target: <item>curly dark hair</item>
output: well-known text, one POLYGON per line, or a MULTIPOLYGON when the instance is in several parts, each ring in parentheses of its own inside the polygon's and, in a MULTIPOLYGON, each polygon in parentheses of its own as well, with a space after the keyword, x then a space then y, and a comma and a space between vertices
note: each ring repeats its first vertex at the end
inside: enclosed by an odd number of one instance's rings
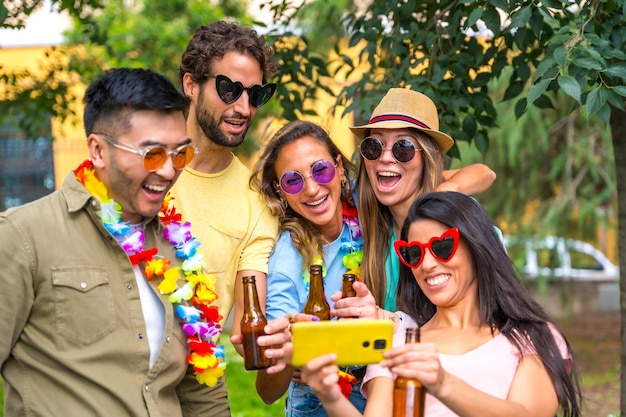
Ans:
POLYGON ((182 56, 179 71, 179 81, 182 85, 184 75, 188 72, 195 83, 202 84, 208 79, 214 61, 222 58, 227 53, 233 51, 250 55, 258 61, 263 72, 263 83, 267 82, 268 76, 276 72, 276 65, 273 52, 262 35, 259 35, 254 29, 223 21, 218 21, 198 28, 189 42, 182 56))

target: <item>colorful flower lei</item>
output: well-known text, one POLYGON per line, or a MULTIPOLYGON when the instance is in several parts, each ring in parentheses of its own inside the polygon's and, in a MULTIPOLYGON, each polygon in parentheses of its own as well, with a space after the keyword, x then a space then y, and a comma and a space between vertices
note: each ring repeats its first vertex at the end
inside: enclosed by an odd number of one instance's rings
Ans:
POLYGON ((163 278, 158 287, 160 292, 167 295, 170 302, 175 305, 175 312, 181 320, 181 326, 187 337, 190 351, 186 361, 193 366, 198 382, 212 387, 223 374, 226 365, 223 345, 217 346, 214 341, 222 332, 219 322, 222 318, 213 302, 218 298, 214 287, 215 277, 203 272, 204 265, 203 255, 196 252, 200 242, 192 236, 190 222, 182 223, 182 216, 171 203, 173 199, 169 194, 165 197, 158 217, 163 226, 163 236, 176 249, 176 255, 182 262, 182 266, 170 267, 171 260, 158 255, 156 247, 144 250, 144 229, 122 221, 120 204, 109 198, 107 188, 97 177, 90 161, 86 160, 75 171, 76 178, 101 204, 101 216, 104 226, 117 240, 122 248, 128 255, 132 265, 145 264, 143 272, 148 281, 156 277, 163 278), (186 279, 184 285, 178 287, 178 281, 182 278, 186 279))
MULTIPOLYGON (((350 230, 350 237, 347 239, 342 237, 341 250, 346 250, 349 252, 343 257, 342 261, 347 270, 346 273, 350 273, 355 274, 358 280, 360 276, 360 267, 363 257, 363 242, 358 217, 357 208, 349 206, 346 202, 342 202, 342 211, 343 223, 347 225, 350 230)), ((301 276, 305 284, 305 288, 308 292, 310 280, 308 266, 305 266, 301 276)), ((326 270, 321 256, 318 255, 313 258, 312 264, 322 266, 322 274, 326 276, 326 270)))
POLYGON ((342 243, 342 248, 348 249, 349 253, 343 256, 343 264, 347 269, 347 273, 351 273, 356 275, 358 280, 360 276, 360 267, 363 257, 363 244, 362 235, 358 218, 358 213, 356 207, 349 206, 343 201, 343 208, 342 212, 343 216, 343 223, 347 225, 351 232, 350 236, 350 240, 344 240, 342 243))

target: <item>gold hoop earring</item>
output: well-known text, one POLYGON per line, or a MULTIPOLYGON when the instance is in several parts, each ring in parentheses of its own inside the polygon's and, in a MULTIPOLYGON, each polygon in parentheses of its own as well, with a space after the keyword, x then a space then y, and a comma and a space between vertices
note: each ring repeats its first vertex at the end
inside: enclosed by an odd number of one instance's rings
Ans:
POLYGON ((345 178, 347 177, 342 177, 341 182, 342 187, 347 187, 348 183, 347 179, 345 178))
POLYGON ((281 197, 280 199, 281 203, 283 209, 286 210, 288 208, 288 204, 286 200, 281 197))

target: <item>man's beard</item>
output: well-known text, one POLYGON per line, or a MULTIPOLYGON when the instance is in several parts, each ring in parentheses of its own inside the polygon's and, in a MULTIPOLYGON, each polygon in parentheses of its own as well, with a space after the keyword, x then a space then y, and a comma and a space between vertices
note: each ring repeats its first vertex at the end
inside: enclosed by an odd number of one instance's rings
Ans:
POLYGON ((204 104, 203 95, 199 95, 198 102, 196 108, 196 119, 198 124, 207 138, 218 145, 228 147, 235 147, 241 144, 244 140, 250 125, 250 118, 245 119, 247 124, 245 129, 241 134, 229 136, 222 131, 220 127, 221 118, 216 120, 212 116, 204 104))

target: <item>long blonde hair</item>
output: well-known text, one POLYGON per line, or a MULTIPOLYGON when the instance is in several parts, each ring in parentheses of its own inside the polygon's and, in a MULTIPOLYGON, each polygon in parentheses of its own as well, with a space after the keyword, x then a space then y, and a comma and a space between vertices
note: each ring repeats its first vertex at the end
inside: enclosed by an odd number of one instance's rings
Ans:
MULTIPOLYGON (((361 265, 361 275, 375 298, 377 305, 384 306, 387 294, 386 260, 390 253, 390 247, 389 242, 393 225, 393 218, 389 208, 378 201, 375 195, 361 155, 357 179, 359 219, 364 242, 363 253, 363 261, 361 265)), ((436 142, 425 133, 417 129, 407 128, 415 135, 418 143, 422 150, 423 165, 422 174, 417 185, 417 197, 433 191, 443 180, 444 155, 440 152, 436 142)))
POLYGON ((352 179, 355 169, 354 164, 341 153, 328 134, 322 127, 314 123, 306 121, 293 121, 280 128, 263 148, 258 161, 255 165, 250 181, 251 187, 259 191, 262 197, 274 215, 278 216, 280 223, 280 231, 290 231, 293 244, 303 256, 303 265, 306 267, 312 263, 314 257, 318 255, 322 256, 322 246, 328 242, 324 238, 318 226, 309 221, 297 213, 282 200, 277 188, 278 180, 275 170, 275 164, 281 149, 286 145, 305 137, 310 137, 318 141, 325 146, 335 162, 340 155, 346 180, 342 182, 341 200, 352 206, 352 179))

